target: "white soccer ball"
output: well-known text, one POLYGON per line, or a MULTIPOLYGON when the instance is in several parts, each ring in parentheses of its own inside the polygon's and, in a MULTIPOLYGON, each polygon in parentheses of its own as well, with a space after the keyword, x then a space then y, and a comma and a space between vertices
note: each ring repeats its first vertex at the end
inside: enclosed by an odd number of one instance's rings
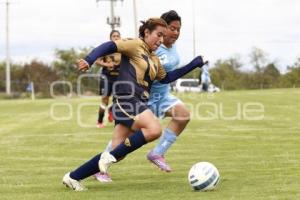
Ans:
POLYGON ((216 167, 212 164, 208 162, 199 162, 195 164, 191 167, 191 168, 188 175, 188 180, 193 189, 197 191, 205 191, 212 190, 216 187, 219 182, 220 176, 218 171, 216 167))

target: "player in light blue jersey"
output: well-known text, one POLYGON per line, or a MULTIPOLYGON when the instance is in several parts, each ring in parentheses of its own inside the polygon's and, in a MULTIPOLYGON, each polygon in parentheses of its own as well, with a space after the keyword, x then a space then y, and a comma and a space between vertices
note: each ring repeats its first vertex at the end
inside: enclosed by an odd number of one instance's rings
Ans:
POLYGON ((202 91, 203 91, 207 92, 210 84, 211 84, 211 80, 209 70, 207 65, 203 67, 202 70, 201 77, 202 91))
MULTIPOLYGON (((167 172, 171 172, 171 168, 166 162, 164 156, 167 151, 176 140, 176 139, 182 132, 188 123, 190 119, 190 114, 188 110, 181 100, 171 94, 170 93, 170 84, 162 84, 157 81, 155 81, 152 85, 150 94, 150 98, 148 102, 149 107, 157 117, 161 118, 166 117, 170 117, 172 118, 167 127, 163 131, 163 133, 157 145, 147 154, 147 159, 156 165, 162 170, 167 172)), ((175 43, 178 38, 180 34, 181 24, 181 18, 176 11, 172 10, 162 14, 161 18, 167 22, 168 26, 166 34, 164 37, 164 41, 162 45, 156 50, 156 54, 159 58, 161 63, 167 72, 173 70, 177 68, 180 62, 179 56, 177 52, 175 43)))

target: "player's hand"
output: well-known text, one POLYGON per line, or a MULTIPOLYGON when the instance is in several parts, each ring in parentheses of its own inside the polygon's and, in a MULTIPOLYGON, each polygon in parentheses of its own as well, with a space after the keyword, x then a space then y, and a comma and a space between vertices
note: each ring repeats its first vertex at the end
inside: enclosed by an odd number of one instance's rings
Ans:
POLYGON ((200 59, 201 63, 204 63, 199 66, 201 68, 205 65, 209 64, 209 61, 204 58, 204 56, 198 56, 200 59))
POLYGON ((77 61, 77 66, 78 70, 84 72, 88 70, 89 69, 89 65, 88 62, 83 59, 79 59, 81 60, 77 61))

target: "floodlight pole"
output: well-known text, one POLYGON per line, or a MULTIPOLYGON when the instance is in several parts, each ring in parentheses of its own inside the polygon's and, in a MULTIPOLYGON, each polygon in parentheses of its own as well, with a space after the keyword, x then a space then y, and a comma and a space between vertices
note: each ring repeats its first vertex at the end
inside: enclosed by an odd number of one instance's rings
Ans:
POLYGON ((137 39, 139 35, 138 32, 137 15, 137 11, 136 4, 136 0, 133 0, 133 10, 134 20, 134 24, 135 36, 137 39))
POLYGON ((197 56, 196 55, 196 49, 195 42, 196 44, 195 33, 195 0, 192 0, 192 19, 193 17, 192 21, 193 37, 192 36, 193 42, 193 57, 197 56))
POLYGON ((6 94, 10 95, 11 93, 11 77, 10 68, 10 60, 9 43, 9 7, 10 3, 9 0, 7 0, 6 3, 6 94))
POLYGON ((114 9, 114 2, 119 1, 124 1, 122 0, 96 0, 97 4, 100 1, 110 1, 111 6, 110 4, 111 16, 109 17, 107 17, 107 24, 111 26, 111 28, 113 31, 116 27, 120 27, 121 25, 121 20, 119 16, 115 16, 114 9))
POLYGON ((111 12, 111 19, 107 18, 107 23, 110 24, 112 30, 116 29, 115 28, 115 24, 116 25, 118 24, 113 20, 115 19, 114 8, 114 4, 112 0, 110 2, 111 6, 110 4, 111 12))
MULTIPOLYGON (((195 18, 195 0, 192 0, 192 38, 193 42, 192 40, 193 45, 192 43, 193 47, 193 57, 197 56, 196 55, 196 27, 195 22, 196 24, 195 20, 196 16, 195 18)), ((193 73, 193 78, 196 78, 197 75, 195 74, 195 70, 193 73)), ((201 75, 201 72, 200 73, 201 75)))

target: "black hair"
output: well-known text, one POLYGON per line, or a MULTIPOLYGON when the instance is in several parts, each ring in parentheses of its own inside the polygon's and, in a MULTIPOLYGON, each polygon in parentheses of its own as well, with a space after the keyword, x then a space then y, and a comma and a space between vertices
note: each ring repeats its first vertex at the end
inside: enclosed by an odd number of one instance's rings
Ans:
POLYGON ((168 25, 173 21, 179 21, 181 24, 181 18, 175 10, 170 10, 170 11, 163 13, 160 18, 164 19, 168 25))
POLYGON ((115 32, 119 34, 120 35, 121 35, 119 31, 117 30, 112 30, 110 33, 110 40, 112 36, 115 32))

